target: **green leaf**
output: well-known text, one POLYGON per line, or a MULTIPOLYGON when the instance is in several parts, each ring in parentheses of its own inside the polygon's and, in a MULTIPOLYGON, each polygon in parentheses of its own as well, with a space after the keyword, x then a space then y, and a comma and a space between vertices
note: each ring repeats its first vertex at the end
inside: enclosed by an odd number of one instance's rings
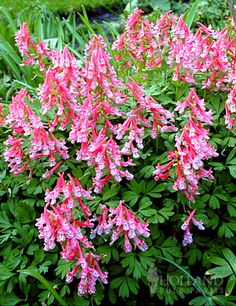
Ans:
POLYGON ((236 165, 232 165, 234 166, 228 166, 230 173, 233 178, 236 178, 236 165))
POLYGON ((232 292, 234 288, 236 283, 236 279, 235 275, 231 275, 228 280, 226 285, 225 294, 227 296, 229 296, 232 292))
POLYGON ((196 0, 192 6, 191 7, 189 11, 185 14, 184 19, 185 22, 190 29, 191 27, 193 22, 198 9, 199 1, 200 0, 196 0))
POLYGON ((110 283, 110 287, 111 289, 115 289, 119 287, 126 279, 125 277, 118 277, 120 278, 113 279, 110 283))
POLYGON ((193 265, 197 262, 196 261, 201 259, 202 258, 202 254, 201 251, 200 251, 196 248, 192 248, 192 250, 191 248, 187 254, 188 256, 188 263, 189 265, 193 265))
POLYGON ((113 246, 111 249, 112 251, 112 255, 115 261, 119 261, 119 253, 117 249, 113 246))
POLYGON ((113 188, 106 190, 103 194, 103 201, 105 201, 113 197, 118 194, 119 189, 117 188, 113 188))
POLYGON ((13 225, 11 224, 7 214, 5 211, 3 211, 0 216, 0 228, 7 229, 13 227, 13 225))
POLYGON ((236 217, 236 209, 231 205, 227 205, 227 209, 231 217, 236 217))
POLYGON ((108 245, 103 245, 99 247, 98 248, 97 250, 99 254, 103 254, 106 256, 101 260, 104 262, 108 263, 110 261, 111 255, 111 247, 108 245))
POLYGON ((230 266, 228 265, 230 264, 226 264, 226 265, 213 268, 208 270, 205 274, 207 275, 211 275, 211 277, 212 279, 223 278, 230 276, 232 274, 232 270, 230 266))
POLYGON ((228 248, 224 248, 222 251, 223 254, 225 258, 228 262, 230 265, 235 276, 236 278, 236 257, 233 252, 229 249, 228 248))
POLYGON ((133 271, 133 277, 136 279, 138 279, 145 275, 146 275, 147 271, 143 268, 140 262, 136 260, 135 263, 133 271))
POLYGON ((128 299, 129 295, 129 288, 126 278, 125 281, 123 281, 119 289, 119 296, 124 298, 127 297, 128 299))
POLYGON ((149 209, 141 209, 139 210, 139 214, 141 214, 141 215, 146 217, 150 217, 156 214, 156 210, 151 208, 147 208, 149 209))
POLYGON ((108 293, 109 301, 113 304, 115 304, 117 299, 116 296, 115 291, 110 288, 109 287, 108 293))
POLYGON ((152 197, 156 197, 155 198, 161 197, 160 191, 161 192, 165 190, 166 190, 166 188, 164 184, 160 184, 158 185, 154 188, 150 190, 147 194, 152 197))
POLYGON ((174 207, 163 207, 162 209, 156 210, 156 214, 147 220, 151 223, 155 224, 160 223, 164 223, 167 219, 168 221, 170 217, 174 215, 173 208, 174 207))
POLYGON ((11 29, 12 33, 15 33, 17 30, 16 20, 12 18, 11 14, 10 14, 9 10, 8 10, 3 6, 1 6, 1 11, 5 16, 7 19, 11 29))
POLYGON ((236 144, 236 139, 232 137, 229 137, 228 142, 228 147, 234 147, 236 144))
POLYGON ((140 171, 140 175, 141 175, 145 178, 149 178, 154 175, 153 174, 153 173, 155 169, 153 166, 147 166, 143 167, 140 171))
POLYGON ((0 264, 0 281, 5 281, 10 278, 14 275, 16 274, 12 272, 11 273, 10 269, 3 264, 0 264))
POLYGON ((1 293, 1 306, 14 306, 23 301, 25 300, 19 298, 12 292, 9 294, 8 294, 4 292, 5 293, 1 293))
POLYGON ((209 202, 209 206, 213 208, 213 209, 217 209, 220 208, 220 204, 218 198, 217 200, 216 196, 212 195, 210 198, 209 202))
POLYGON ((127 276, 127 280, 130 291, 134 293, 136 296, 138 293, 138 291, 139 287, 137 281, 128 277, 127 276))
POLYGON ((224 223, 223 223, 219 229, 218 234, 218 235, 220 238, 224 236, 227 238, 231 238, 234 237, 234 233, 232 231, 229 227, 228 224, 224 223))
POLYGON ((229 198, 228 200, 228 197, 222 194, 215 194, 216 197, 224 201, 228 202, 229 198))
POLYGON ((225 259, 215 256, 211 256, 210 258, 209 256, 209 261, 214 264, 223 266, 227 265, 227 263, 225 259))
POLYGON ((152 205, 152 200, 151 202, 150 198, 145 196, 145 197, 142 198, 139 205, 140 209, 139 207, 140 212, 141 210, 145 210, 150 206, 152 205))
POLYGON ((200 306, 207 305, 204 296, 200 296, 198 297, 197 297, 193 299, 189 302, 189 305, 194 306, 200 306))
MULTIPOLYGON (((229 299, 232 298, 230 297, 228 297, 221 295, 216 295, 211 298, 218 304, 216 305, 225 306, 235 306, 235 303, 231 303, 229 299)), ((235 301, 235 297, 232 297, 233 298, 234 302, 235 301)))
POLYGON ((232 149, 228 156, 226 160, 226 164, 231 163, 232 160, 234 160, 235 152, 236 154, 236 147, 232 149))
POLYGON ((209 194, 206 194, 201 197, 201 202, 204 203, 205 203, 209 200, 210 196, 209 194))
POLYGON ((62 278, 66 278, 65 277, 68 272, 69 271, 74 267, 74 263, 72 262, 66 262, 66 261, 61 259, 61 260, 58 261, 58 265, 56 269, 56 275, 58 275, 62 278))
POLYGON ((123 194, 122 198, 124 199, 122 200, 129 201, 130 201, 135 198, 139 198, 139 195, 133 191, 125 191, 123 194))

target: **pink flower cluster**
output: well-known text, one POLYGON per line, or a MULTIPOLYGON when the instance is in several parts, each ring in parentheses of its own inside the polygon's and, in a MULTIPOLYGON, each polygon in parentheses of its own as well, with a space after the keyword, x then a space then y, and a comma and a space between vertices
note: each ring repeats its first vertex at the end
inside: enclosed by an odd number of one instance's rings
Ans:
POLYGON ((90 192, 83 189, 78 179, 73 179, 70 175, 69 177, 70 181, 66 182, 63 175, 59 175, 59 178, 55 187, 52 191, 46 191, 45 201, 46 205, 43 213, 37 221, 36 225, 39 230, 39 238, 44 239, 44 250, 48 250, 52 249, 56 246, 56 242, 60 243, 62 248, 61 257, 67 261, 73 261, 74 265, 75 265, 72 271, 68 273, 66 281, 69 283, 78 272, 80 280, 78 287, 78 294, 83 295, 81 294, 87 293, 91 294, 95 293, 97 281, 99 277, 103 283, 107 284, 107 272, 102 272, 99 265, 99 255, 94 255, 90 250, 94 249, 93 244, 91 243, 83 232, 83 228, 90 228, 95 225, 88 218, 91 214, 89 207, 82 201, 81 197, 92 199, 90 192), (81 211, 81 215, 86 217, 86 221, 77 221, 75 215, 75 211, 78 207, 81 211))
POLYGON ((133 13, 129 17, 127 21, 124 33, 116 39, 112 46, 113 50, 117 50, 122 51, 117 54, 117 60, 124 61, 123 66, 129 68, 131 61, 127 61, 127 56, 123 56, 123 51, 130 56, 130 59, 135 58, 139 62, 136 68, 139 70, 144 67, 147 68, 160 67, 162 63, 163 57, 163 49, 170 44, 169 32, 176 18, 169 12, 162 16, 154 23, 147 21, 140 15, 144 12, 140 9, 135 9, 133 13))
POLYGON ((9 135, 8 139, 3 144, 7 146, 7 147, 4 153, 4 160, 8 162, 8 166, 9 166, 11 170, 9 171, 12 172, 15 176, 19 174, 27 169, 28 161, 25 160, 25 155, 22 148, 22 143, 24 139, 20 138, 15 138, 9 135))
POLYGON ((111 241, 110 246, 123 234, 124 238, 124 252, 132 252, 132 246, 130 240, 133 241, 134 245, 143 251, 147 250, 148 248, 147 244, 142 240, 139 239, 138 236, 142 236, 146 238, 150 235, 148 227, 148 223, 143 223, 128 209, 123 205, 124 201, 120 201, 120 202, 116 209, 112 208, 108 210, 105 205, 99 205, 103 212, 101 216, 94 216, 93 220, 98 222, 96 228, 91 230, 91 238, 95 238, 97 235, 108 234, 112 231, 111 241))
POLYGON ((67 182, 64 178, 64 174, 60 174, 53 191, 46 190, 45 201, 46 203, 43 214, 37 220, 36 226, 38 227, 40 239, 44 239, 44 250, 48 250, 52 249, 56 246, 56 242, 60 244, 62 249, 61 256, 64 260, 73 262, 74 266, 73 270, 67 274, 67 283, 71 282, 74 276, 78 275, 80 279, 78 286, 78 294, 82 294, 87 293, 91 294, 95 292, 98 278, 105 284, 107 283, 108 272, 102 272, 99 264, 99 260, 102 255, 97 255, 93 253, 94 249, 93 243, 89 241, 86 235, 86 229, 90 228, 92 232, 91 238, 97 234, 101 235, 102 233, 109 234, 112 232, 112 243, 118 239, 122 232, 125 238, 124 251, 129 252, 133 250, 129 239, 133 241, 138 248, 143 251, 148 248, 145 242, 139 239, 140 236, 147 237, 149 236, 148 224, 140 222, 134 214, 123 205, 123 201, 121 201, 116 209, 110 208, 110 213, 108 216, 108 210, 105 205, 101 205, 103 212, 101 216, 94 215, 90 218, 92 213, 88 205, 86 205, 82 199, 92 200, 91 191, 83 188, 80 183, 79 180, 68 175, 69 179, 67 182), (78 218, 81 219, 85 218, 85 221, 77 221, 78 218), (94 229, 96 221, 98 224, 94 229))
POLYGON ((185 124, 180 135, 176 135, 175 140, 175 146, 177 150, 174 152, 170 150, 168 157, 170 161, 165 167, 158 164, 155 172, 154 172, 156 181, 170 176, 170 168, 174 166, 176 167, 176 174, 177 178, 173 185, 173 189, 178 190, 182 190, 188 199, 193 201, 196 194, 199 194, 198 189, 199 180, 205 178, 209 180, 213 180, 212 171, 204 169, 204 161, 212 157, 216 157, 219 155, 216 151, 207 141, 209 140, 208 131, 203 127, 202 123, 211 124, 212 115, 210 111, 206 111, 204 100, 199 98, 194 90, 190 88, 190 92, 188 96, 182 103, 178 102, 175 110, 182 114, 186 108, 189 110, 188 115, 188 120, 185 124))
POLYGON ((236 122, 236 84, 234 84, 234 86, 231 92, 229 93, 228 98, 226 102, 226 105, 225 110, 226 108, 225 123, 227 124, 227 128, 232 130, 236 122))
MULTIPOLYGON (((2 109, 0 105, 1 121, 12 131, 5 143, 6 147, 4 158, 15 175, 35 167, 36 159, 48 163, 43 178, 48 178, 60 168, 64 162, 70 158, 76 158, 79 165, 85 161, 91 169, 91 189, 85 190, 78 179, 68 174, 68 180, 61 172, 54 188, 45 192, 45 209, 36 224, 39 230, 39 237, 44 240, 44 250, 50 250, 60 243, 62 259, 74 262, 74 268, 67 274, 67 282, 71 282, 77 274, 79 277, 78 294, 94 293, 97 280, 107 283, 107 273, 101 270, 99 262, 101 256, 94 254, 95 247, 87 237, 88 228, 91 232, 91 239, 98 235, 111 235, 111 245, 119 238, 124 237, 124 252, 130 252, 135 248, 145 251, 148 247, 143 238, 149 237, 148 222, 142 223, 121 201, 116 208, 108 208, 101 204, 102 215, 93 215, 89 203, 93 199, 92 192, 99 193, 108 181, 133 180, 133 175, 128 167, 135 166, 135 162, 144 146, 144 139, 148 136, 154 139, 160 134, 170 131, 175 133, 175 150, 169 150, 168 158, 169 162, 165 165, 158 164, 154 173, 156 180, 170 178, 174 180, 173 189, 183 191, 187 198, 192 201, 198 193, 200 179, 213 179, 211 169, 204 169, 204 162, 210 158, 218 156, 215 150, 209 143, 209 132, 204 125, 212 125, 212 112, 207 110, 203 99, 200 99, 192 87, 185 100, 177 103, 174 111, 167 110, 157 99, 145 93, 147 70, 159 70, 164 64, 169 70, 174 82, 178 80, 209 89, 229 90, 229 94, 225 108, 226 112, 225 116, 227 127, 232 129, 236 121, 235 43, 230 28, 220 31, 214 31, 201 25, 195 34, 189 30, 182 17, 176 18, 169 11, 154 23, 142 18, 142 10, 136 9, 128 19, 124 34, 119 37, 112 47, 116 60, 120 62, 116 71, 111 62, 111 57, 107 50, 107 46, 101 36, 94 35, 85 50, 84 63, 78 62, 66 46, 62 51, 51 50, 39 39, 37 44, 30 37, 28 26, 25 22, 16 34, 16 41, 23 59, 23 64, 38 65, 45 78, 36 96, 31 97, 26 89, 20 90, 13 98, 6 116, 2 116, 2 109), (175 125, 174 112, 178 112, 182 120, 178 129, 175 125), (140 85, 140 76, 136 77, 137 72, 143 74, 144 86, 140 85), (67 141, 62 138, 62 130, 67 141)), ((200 229, 204 229, 202 223, 194 219, 195 209, 181 227, 185 232, 183 245, 193 242, 190 227, 191 221, 200 229)))
MULTIPOLYGON (((26 104, 24 100, 28 100, 32 104, 33 100, 28 93, 26 89, 22 89, 12 98, 12 102, 9 106, 10 113, 5 117, 5 123, 12 129, 12 133, 14 136, 9 135, 8 140, 5 141, 6 149, 4 154, 5 160, 9 162, 9 166, 12 172, 16 175, 27 169, 28 161, 24 163, 24 159, 28 159, 35 160, 39 158, 46 157, 48 158, 50 167, 56 166, 55 170, 59 167, 60 163, 55 160, 60 158, 59 157, 65 160, 69 158, 68 149, 65 144, 65 140, 58 140, 55 135, 47 130, 47 126, 43 125, 41 118, 34 113, 30 105, 26 104), (30 141, 30 146, 26 144, 30 141)), ((51 168, 50 173, 47 169, 47 174, 44 175, 48 178, 48 174, 53 172, 51 168)))
POLYGON ((201 221, 197 221, 194 217, 194 215, 196 211, 196 209, 191 212, 192 213, 188 212, 189 216, 182 225, 181 228, 184 232, 184 238, 182 243, 184 247, 185 246, 188 244, 191 244, 193 242, 192 233, 190 231, 190 226, 192 222, 195 226, 197 226, 199 230, 204 230, 203 222, 201 221))
POLYGON ((163 63, 168 64, 173 70, 173 81, 180 80, 194 85, 198 85, 208 89, 216 88, 221 90, 232 91, 229 95, 226 105, 226 112, 225 116, 227 128, 232 129, 236 120, 236 115, 234 109, 235 102, 231 99, 234 94, 235 76, 235 48, 236 46, 234 25, 226 27, 220 31, 214 30, 199 23, 199 29, 194 33, 191 32, 184 21, 183 16, 176 18, 169 12, 163 15, 157 20, 155 24, 142 17, 143 10, 137 9, 129 16, 126 25, 125 32, 113 43, 113 49, 118 50, 117 59, 128 58, 122 54, 129 54, 130 58, 129 62, 125 62, 123 66, 129 68, 132 59, 136 59, 136 69, 144 71, 146 69, 157 67, 161 67, 163 63))
POLYGON ((64 159, 68 159, 69 153, 64 141, 59 141, 52 132, 59 130, 64 130, 69 133, 69 141, 78 147, 76 157, 78 161, 86 161, 89 167, 94 167, 95 173, 92 179, 95 193, 99 193, 106 182, 113 178, 118 183, 124 178, 130 180, 134 177, 126 167, 134 165, 133 158, 139 158, 139 152, 143 147, 143 138, 145 132, 156 138, 159 131, 162 133, 170 130, 175 131, 173 114, 161 105, 150 96, 145 96, 144 90, 138 83, 133 80, 125 84, 118 76, 110 62, 111 58, 102 37, 95 34, 85 50, 85 65, 80 69, 75 58, 66 47, 61 51, 50 50, 40 41, 36 44, 30 40, 27 25, 25 23, 16 35, 16 40, 19 45, 22 55, 34 58, 28 64, 34 64, 38 61, 40 67, 45 77, 38 94, 42 112, 40 118, 34 114, 32 99, 25 90, 19 92, 13 100, 10 108, 11 112, 6 122, 13 128, 13 134, 18 127, 25 136, 31 135, 32 139, 28 157, 33 160, 49 155, 49 166, 54 168, 45 172, 44 177, 48 178, 61 164, 55 161, 60 156, 64 159), (50 64, 46 70, 44 57, 50 64), (118 122, 114 123, 114 117, 120 118, 118 122), (128 108, 127 112, 123 111, 123 106, 128 108), (41 122, 41 117, 45 119, 41 122))

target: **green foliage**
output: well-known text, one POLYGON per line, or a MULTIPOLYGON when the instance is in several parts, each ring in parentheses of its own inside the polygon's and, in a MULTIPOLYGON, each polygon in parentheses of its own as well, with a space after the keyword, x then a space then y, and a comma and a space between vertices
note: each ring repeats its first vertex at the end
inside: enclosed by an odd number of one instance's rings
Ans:
POLYGON ((53 0, 49 1, 45 0, 38 0, 31 2, 25 0, 17 1, 9 0, 11 1, 3 0, 1 2, 2 6, 7 8, 11 10, 12 11, 16 10, 18 11, 25 8, 29 8, 40 7, 44 6, 47 9, 54 12, 60 12, 71 11, 77 9, 77 10, 81 10, 83 6, 89 9, 94 9, 98 8, 102 6, 111 6, 118 2, 115 0, 110 1, 106 0, 95 0, 91 1, 85 0, 80 0, 76 1, 72 0, 63 1, 59 0, 53 0))
MULTIPOLYGON (((211 131, 211 140, 221 154, 219 158, 207 164, 213 169, 215 178, 213 183, 201 182, 200 187, 200 195, 196 198, 195 208, 197 208, 196 218, 203 221, 206 228, 205 233, 194 232, 194 244, 185 248, 181 247, 182 231, 178 229, 184 220, 182 214, 188 203, 181 193, 175 194, 171 191, 169 182, 154 182, 152 176, 156 163, 167 161, 166 147, 171 148, 171 135, 167 134, 155 141, 146 141, 144 150, 134 171, 136 179, 124 185, 111 184, 92 202, 95 208, 99 202, 115 207, 121 197, 140 219, 150 222, 151 238, 148 239, 149 251, 143 253, 136 250, 132 253, 120 252, 122 242, 117 242, 111 247, 103 236, 98 242, 97 252, 107 255, 101 260, 109 272, 109 283, 105 292, 107 303, 130 305, 138 302, 142 292, 145 305, 158 299, 158 305, 179 305, 184 300, 191 305, 235 305, 236 298, 232 295, 236 280, 236 258, 231 249, 235 248, 236 189, 235 185, 236 171, 236 131, 228 132, 225 128, 222 115, 226 93, 218 95, 202 89, 202 94, 208 102, 207 107, 212 109, 214 114, 214 127, 211 131), (215 283, 214 280, 224 280, 215 283)), ((76 285, 65 285, 64 281, 66 273, 71 265, 59 259, 59 248, 47 253, 43 251, 41 242, 37 238, 38 232, 34 226, 35 220, 42 213, 44 190, 54 185, 55 178, 46 182, 41 178, 42 170, 39 165, 32 178, 25 178, 24 174, 14 177, 9 173, 3 160, 0 158, 0 195, 1 199, 0 220, 0 297, 1 305, 20 305, 27 301, 32 305, 56 305, 59 296, 69 305, 105 305, 102 284, 93 298, 76 296, 76 285)), ((0 74, 3 80, 0 86, 0 94, 5 97, 3 102, 7 103, 12 93, 26 84, 33 95, 38 84, 42 82, 42 75, 31 68, 19 66, 21 60, 17 52, 13 38, 15 30, 23 21, 27 21, 34 36, 38 36, 55 48, 61 49, 65 44, 69 44, 69 49, 82 60, 82 53, 91 33, 98 32, 108 39, 101 26, 90 23, 84 10, 80 15, 82 24, 76 25, 76 15, 72 13, 64 19, 47 11, 37 9, 33 12, 26 10, 20 13, 16 18, 9 12, 5 10, 0 18, 0 74)), ((171 108, 175 106, 176 101, 186 94, 186 84, 177 84, 157 70, 149 72, 153 77, 144 82, 151 95, 171 108)), ((85 186, 91 173, 86 167, 80 169, 74 160, 69 160, 64 167, 72 169, 72 174, 80 178, 85 186)), ((189 26, 198 18, 207 19, 201 14, 202 1, 198 1, 185 16, 189 26)), ((170 1, 150 1, 149 5, 157 12, 165 11, 175 5, 170 1)), ((107 28, 113 37, 117 36, 117 30, 110 23, 107 28)), ((3 152, 3 144, 7 131, 3 130, 1 136, 1 155, 3 152)), ((217 6, 216 2, 211 2, 211 11, 217 17, 218 11, 212 8, 217 6)), ((126 77, 124 71, 119 71, 120 77, 126 77)), ((142 76, 136 75, 137 80, 142 76)))
POLYGON ((227 277, 228 278, 225 291, 225 296, 229 296, 232 292, 236 283, 236 257, 230 249, 226 248, 224 248, 223 250, 222 248, 223 259, 222 257, 214 256, 209 257, 209 261, 214 264, 218 266, 218 267, 210 269, 206 272, 206 275, 210 275, 212 280, 213 279, 222 279, 227 277))
POLYGON ((185 22, 190 29, 192 25, 195 18, 196 13, 197 13, 199 2, 199 0, 196 0, 194 4, 191 7, 189 11, 185 14, 185 19, 184 17, 185 22))

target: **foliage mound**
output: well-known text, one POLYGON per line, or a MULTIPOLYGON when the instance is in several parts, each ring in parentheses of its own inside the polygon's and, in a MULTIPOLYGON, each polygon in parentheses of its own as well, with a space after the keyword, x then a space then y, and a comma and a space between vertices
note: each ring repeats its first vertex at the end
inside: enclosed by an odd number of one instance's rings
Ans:
POLYGON ((67 45, 61 50, 56 50, 40 39, 31 39, 27 23, 23 24, 15 37, 24 65, 32 66, 37 87, 26 86, 14 94, 10 105, 1 105, 1 126, 3 138, 1 168, 2 200, 0 216, 2 232, 1 237, 3 263, 0 275, 2 291, 6 305, 24 304, 37 305, 37 294, 43 303, 77 304, 102 303, 103 296, 114 304, 120 297, 131 301, 137 297, 145 301, 149 293, 167 305, 184 298, 192 305, 233 305, 234 296, 230 296, 236 283, 234 254, 229 250, 234 247, 236 199, 233 181, 236 177, 235 125, 236 121, 235 48, 235 26, 230 19, 221 31, 200 24, 195 32, 190 31, 192 20, 191 14, 177 18, 169 12, 156 19, 144 18, 140 9, 136 9, 127 19, 124 33, 116 38, 112 45, 100 35, 93 35, 86 47, 83 57, 72 54, 67 45), (43 282, 40 291, 34 283, 26 282, 29 274, 43 282), (43 239, 45 252, 41 249, 33 223, 36 218, 39 238, 43 239), (45 272, 48 282, 41 276, 45 272), (6 171, 6 163, 12 176, 6 171), (68 284, 64 284, 61 278, 65 278, 68 284))

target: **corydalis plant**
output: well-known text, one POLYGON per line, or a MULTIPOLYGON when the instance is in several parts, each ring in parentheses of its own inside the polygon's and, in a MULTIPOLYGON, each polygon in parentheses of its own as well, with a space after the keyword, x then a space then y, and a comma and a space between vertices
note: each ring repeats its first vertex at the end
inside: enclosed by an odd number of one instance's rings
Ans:
POLYGON ((177 178, 174 182, 173 187, 174 190, 182 190, 187 198, 192 201, 197 194, 199 194, 198 190, 198 186, 200 179, 205 178, 209 180, 213 180, 212 171, 204 169, 204 161, 212 157, 216 157, 219 155, 216 151, 208 142, 209 138, 208 134, 208 130, 204 128, 203 123, 212 125, 212 111, 207 111, 203 99, 199 99, 195 91, 191 88, 188 96, 184 102, 177 102, 177 107, 174 109, 181 114, 187 109, 188 120, 183 126, 181 134, 175 136, 175 143, 176 151, 169 150, 168 159, 172 160, 165 166, 158 164, 154 173, 156 180, 169 177, 170 173, 169 171, 172 167, 176 167, 177 178))
MULTIPOLYGON (((169 163, 163 166, 159 163, 154 174, 156 180, 167 178, 173 181, 173 189, 183 191, 187 198, 193 201, 198 193, 199 180, 203 178, 213 179, 211 171, 204 168, 206 159, 217 156, 215 149, 209 143, 209 134, 206 126, 212 124, 212 115, 193 88, 189 89, 189 94, 185 100, 168 109, 146 92, 145 81, 142 86, 136 74, 146 73, 139 79, 148 80, 150 71, 160 71, 163 66, 172 79, 187 82, 192 86, 198 81, 200 86, 210 89, 215 86, 220 90, 224 90, 226 82, 230 89, 234 86, 233 79, 234 75, 231 52, 224 53, 222 48, 227 45, 231 48, 235 42, 230 37, 230 30, 215 32, 202 26, 196 34, 191 33, 182 18, 177 19, 169 12, 154 23, 144 19, 140 10, 136 10, 128 19, 124 34, 114 43, 113 48, 117 60, 115 68, 111 63, 111 57, 101 36, 94 35, 85 50, 84 63, 81 67, 66 46, 62 51, 50 49, 40 39, 37 44, 31 40, 27 24, 23 24, 15 36, 24 64, 36 65, 44 76, 44 81, 39 87, 37 94, 31 95, 23 88, 12 99, 7 116, 1 120, 12 131, 5 143, 6 147, 4 158, 9 163, 10 171, 16 175, 24 171, 30 171, 32 176, 39 163, 46 166, 42 177, 46 179, 58 172, 59 177, 54 188, 45 192, 45 206, 44 211, 36 224, 40 233, 39 237, 44 240, 44 250, 54 249, 56 243, 61 244, 61 255, 64 260, 74 262, 74 268, 67 274, 67 282, 71 282, 77 274, 80 279, 78 290, 79 294, 95 292, 96 281, 100 279, 103 283, 107 283, 107 273, 101 270, 99 262, 100 256, 94 253, 96 235, 111 235, 111 244, 123 236, 124 242, 124 252, 130 252, 135 247, 145 251, 148 247, 143 239, 149 236, 148 223, 140 221, 121 199, 116 208, 107 207, 103 204, 99 205, 101 214, 95 214, 90 204, 94 197, 93 193, 100 193, 106 183, 132 180, 134 176, 132 169, 145 145, 145 139, 154 139, 167 132, 174 133, 173 150, 169 150, 169 163), (69 158, 77 159, 79 164, 87 164, 91 171, 91 187, 88 191, 70 172, 70 166, 65 175, 60 169, 69 158), (184 56, 186 50, 195 54, 195 63, 190 56, 184 56), (216 52, 220 47, 222 52, 216 60, 216 52), (216 62, 220 70, 216 72, 214 66, 216 62), (207 62, 207 67, 202 63, 203 59, 207 62), (230 76, 225 77, 227 68, 230 76), (175 124, 175 116, 180 123, 175 124), (118 76, 124 71, 123 78, 118 76), (204 71, 206 78, 201 78, 204 71)), ((226 114, 227 126, 232 129, 235 119, 234 97, 232 91, 226 103, 226 114)), ((190 237, 189 220, 187 226, 182 227, 190 237)), ((193 240, 185 238, 184 246, 193 240)))
POLYGON ((176 18, 169 12, 163 15, 155 23, 147 21, 142 15, 143 11, 137 8, 129 17, 125 29, 125 33, 121 35, 113 45, 113 49, 118 51, 116 56, 123 63, 122 68, 129 70, 132 62, 138 71, 142 69, 143 72, 154 68, 166 68, 166 64, 171 68, 170 72, 174 81, 178 80, 210 90, 216 90, 230 92, 226 105, 225 122, 228 129, 232 129, 236 121, 235 99, 232 99, 232 92, 235 86, 235 25, 229 21, 222 31, 213 30, 211 26, 207 27, 199 23, 199 28, 195 33, 191 32, 184 21, 183 16, 176 18))

